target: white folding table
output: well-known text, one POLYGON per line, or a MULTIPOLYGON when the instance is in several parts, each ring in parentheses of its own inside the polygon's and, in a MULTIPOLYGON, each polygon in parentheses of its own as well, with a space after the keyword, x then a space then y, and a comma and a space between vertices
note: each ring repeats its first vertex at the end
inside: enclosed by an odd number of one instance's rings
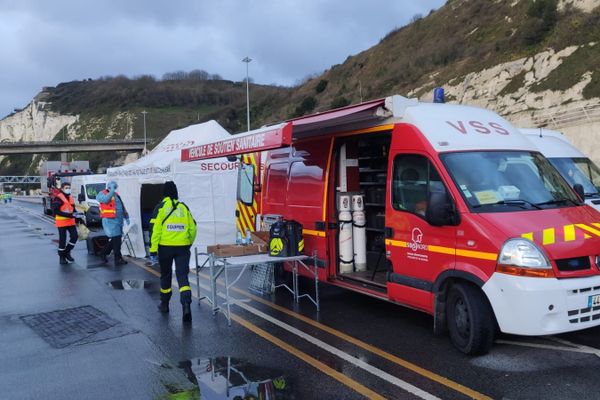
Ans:
MULTIPOLYGON (((197 285, 197 292, 199 301, 205 298, 212 304, 213 315, 220 311, 225 315, 228 321, 228 325, 231 325, 231 319, 230 308, 231 302, 236 300, 231 297, 230 290, 239 280, 248 267, 261 264, 272 264, 286 262, 291 263, 292 267, 292 289, 286 284, 275 285, 275 289, 284 288, 292 294, 296 303, 301 298, 307 298, 315 305, 318 312, 320 308, 318 286, 318 269, 316 255, 310 256, 305 255, 286 257, 272 257, 267 254, 249 255, 245 256, 225 257, 215 256, 212 252, 208 256, 208 261, 210 273, 210 296, 200 296, 200 284, 197 285), (302 268, 310 274, 314 281, 315 294, 313 296, 308 293, 300 293, 298 282, 299 269, 302 268), (224 301, 218 302, 217 280, 223 274, 225 287, 224 296, 224 301), (235 271, 237 273, 231 281, 229 271, 235 271), (312 260, 312 266, 306 263, 307 260, 312 260)), ((196 276, 199 283, 199 266, 197 261, 196 276)))

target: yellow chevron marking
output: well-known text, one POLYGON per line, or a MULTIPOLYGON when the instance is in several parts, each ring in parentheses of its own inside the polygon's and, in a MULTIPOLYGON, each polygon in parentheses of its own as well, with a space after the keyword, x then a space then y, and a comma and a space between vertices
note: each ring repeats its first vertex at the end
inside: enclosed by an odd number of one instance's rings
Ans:
POLYGON ((543 230, 543 245, 554 244, 555 242, 555 229, 553 228, 548 228, 543 230))
POLYGON ((600 230, 595 229, 584 224, 575 224, 577 227, 585 231, 597 236, 600 236, 600 230))
POLYGON ((576 238, 575 226, 573 225, 565 225, 564 228, 564 238, 565 242, 572 241, 574 241, 576 238))
POLYGON ((528 239, 532 241, 534 240, 533 236, 533 232, 527 232, 529 233, 525 233, 521 235, 524 238, 528 239))

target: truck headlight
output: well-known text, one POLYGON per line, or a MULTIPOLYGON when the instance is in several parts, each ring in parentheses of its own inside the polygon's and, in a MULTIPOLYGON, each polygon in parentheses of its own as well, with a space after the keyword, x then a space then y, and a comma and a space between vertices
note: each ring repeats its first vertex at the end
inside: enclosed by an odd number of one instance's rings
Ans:
POLYGON ((513 275, 535 277, 555 277, 550 262, 542 250, 536 244, 529 240, 521 238, 514 238, 505 242, 500 252, 496 270, 500 272, 513 275))

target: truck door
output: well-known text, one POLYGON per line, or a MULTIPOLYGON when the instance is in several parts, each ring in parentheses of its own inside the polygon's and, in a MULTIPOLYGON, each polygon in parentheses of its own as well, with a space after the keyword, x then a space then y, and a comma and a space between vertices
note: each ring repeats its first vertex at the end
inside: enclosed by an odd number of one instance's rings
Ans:
POLYGON ((454 267, 456 236, 456 226, 433 226, 426 221, 426 214, 431 193, 446 193, 449 199, 448 191, 437 170, 428 157, 422 154, 411 153, 391 152, 388 175, 392 178, 388 181, 391 186, 388 190, 388 199, 386 207, 386 253, 391 264, 391 271, 388 284, 388 294, 393 300, 427 310, 431 309, 431 291, 435 279, 443 270, 454 267))

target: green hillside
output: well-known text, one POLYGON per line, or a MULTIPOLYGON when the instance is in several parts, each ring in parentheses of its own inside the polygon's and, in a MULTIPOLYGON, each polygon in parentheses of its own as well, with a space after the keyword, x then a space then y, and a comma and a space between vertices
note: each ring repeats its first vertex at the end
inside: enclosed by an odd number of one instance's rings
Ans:
MULTIPOLYGON (((74 137, 80 139, 123 138, 128 137, 143 138, 143 118, 142 111, 146 111, 146 130, 150 149, 172 130, 214 119, 230 132, 246 131, 246 82, 232 82, 203 76, 202 71, 168 73, 160 81, 148 75, 132 79, 123 76, 64 83, 46 89, 37 96, 37 100, 46 102, 48 109, 63 115, 79 115, 78 123, 56 134, 55 140, 62 140, 74 137)), ((291 89, 264 85, 251 84, 251 123, 253 128, 263 125, 278 112, 289 96, 291 89)), ((42 156, 23 155, 7 157, 0 161, 0 174, 7 175, 35 174, 42 156)), ((111 166, 118 157, 126 154, 86 153, 72 154, 73 159, 90 160, 93 169, 111 166)), ((44 159, 57 160, 60 155, 43 155, 44 159)))
MULTIPOLYGON (((357 102, 364 100, 395 94, 405 94, 414 89, 425 85, 419 96, 435 87, 480 70, 538 53, 548 48, 559 50, 571 45, 578 45, 598 41, 600 37, 600 6, 588 14, 569 6, 559 13, 556 0, 491 1, 487 0, 449 0, 446 5, 424 17, 416 16, 411 24, 391 32, 382 39, 379 44, 354 56, 350 56, 341 64, 335 65, 297 90, 289 103, 280 113, 281 117, 291 114, 318 111, 357 102)), ((580 79, 582 71, 594 71, 592 81, 583 93, 587 98, 600 97, 600 46, 592 46, 578 51, 569 60, 560 66, 540 85, 539 89, 562 89, 570 87, 580 79)), ((513 86, 519 86, 518 79, 513 86)))

